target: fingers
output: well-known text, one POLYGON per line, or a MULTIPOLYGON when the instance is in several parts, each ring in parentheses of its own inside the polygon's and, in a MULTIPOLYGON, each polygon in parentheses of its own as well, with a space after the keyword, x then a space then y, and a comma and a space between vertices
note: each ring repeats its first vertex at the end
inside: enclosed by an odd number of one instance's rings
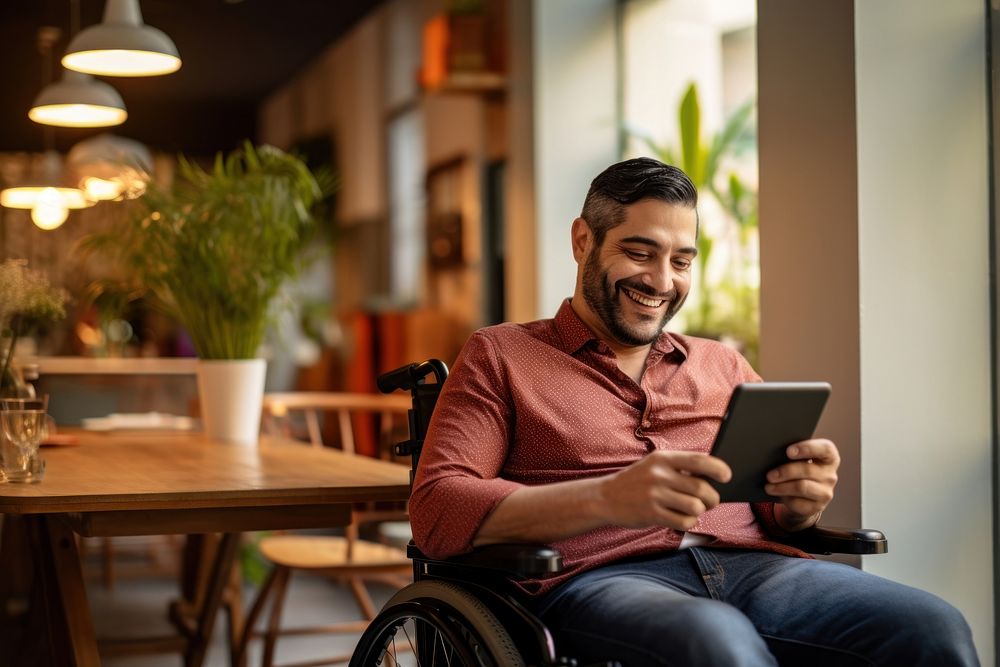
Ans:
POLYGON ((710 478, 722 483, 728 482, 732 476, 732 472, 728 465, 720 459, 700 452, 683 452, 659 450, 650 454, 650 458, 659 458, 669 467, 675 470, 682 471, 691 475, 710 478))
POLYGON ((789 459, 794 460, 812 460, 821 464, 839 466, 840 460, 839 452, 836 446, 832 441, 825 439, 812 439, 792 444, 787 448, 786 453, 789 459))
MULTIPOLYGON (((834 495, 833 490, 833 484, 807 479, 799 479, 777 484, 767 483, 764 490, 769 494, 781 498, 783 503, 788 505, 794 500, 801 500, 824 507, 832 501, 834 495)), ((814 508, 813 512, 820 511, 814 508)))
POLYGON ((702 453, 690 452, 672 452, 659 450, 650 454, 634 464, 607 479, 604 490, 613 522, 622 525, 663 525, 680 530, 687 530, 695 524, 700 515, 719 504, 719 495, 706 478, 727 480, 732 476, 729 467, 722 461, 702 453))
POLYGON ((831 441, 823 439, 812 439, 790 445, 787 450, 787 455, 793 461, 768 472, 765 491, 769 494, 780 498, 790 514, 792 522, 798 519, 815 516, 822 512, 833 499, 840 459, 839 453, 836 447, 831 441))
POLYGON ((672 487, 662 484, 655 487, 651 492, 656 522, 680 530, 687 530, 693 527, 701 515, 719 504, 719 495, 705 480, 686 475, 678 475, 676 486, 672 487))
POLYGON ((837 481, 837 472, 840 462, 839 452, 832 441, 822 439, 812 439, 788 446, 787 455, 793 461, 768 472, 766 490, 770 495, 806 497, 820 500, 828 494, 832 499, 832 490, 837 481))
POLYGON ((719 493, 704 479, 684 471, 673 470, 666 473, 663 483, 656 486, 654 492, 657 500, 662 506, 680 511, 686 514, 697 515, 718 505, 720 501, 719 493))
POLYGON ((667 523, 678 529, 686 530, 694 525, 700 515, 719 504, 720 497, 717 491, 704 477, 709 477, 723 482, 731 478, 731 471, 725 463, 719 459, 701 453, 691 452, 659 452, 652 456, 660 482, 654 486, 651 492, 667 523))

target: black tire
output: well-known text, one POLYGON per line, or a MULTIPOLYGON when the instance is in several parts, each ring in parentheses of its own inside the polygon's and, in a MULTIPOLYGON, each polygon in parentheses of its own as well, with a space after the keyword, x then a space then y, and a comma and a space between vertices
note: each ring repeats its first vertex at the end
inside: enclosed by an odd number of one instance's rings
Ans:
POLYGON ((426 580, 417 582, 401 590, 392 597, 362 635, 350 663, 350 667, 396 667, 400 665, 446 665, 470 667, 524 667, 524 663, 510 636, 484 604, 459 586, 445 581, 426 580), (423 634, 422 663, 413 651, 413 637, 419 632, 423 634))

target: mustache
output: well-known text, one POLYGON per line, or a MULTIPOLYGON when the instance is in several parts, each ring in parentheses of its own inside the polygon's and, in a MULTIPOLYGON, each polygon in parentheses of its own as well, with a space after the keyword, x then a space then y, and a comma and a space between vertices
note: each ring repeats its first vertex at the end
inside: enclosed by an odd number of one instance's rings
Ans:
POLYGON ((616 288, 620 290, 623 287, 652 299, 657 299, 670 301, 674 301, 678 294, 676 288, 670 290, 666 292, 658 292, 645 285, 628 282, 625 278, 616 282, 616 288))

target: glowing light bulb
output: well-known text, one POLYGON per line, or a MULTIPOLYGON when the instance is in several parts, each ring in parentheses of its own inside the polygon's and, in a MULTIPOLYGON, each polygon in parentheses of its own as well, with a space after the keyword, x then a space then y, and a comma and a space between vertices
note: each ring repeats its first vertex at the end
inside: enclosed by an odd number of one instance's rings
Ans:
POLYGON ((125 189, 124 183, 118 179, 104 179, 96 177, 87 177, 83 182, 83 189, 90 199, 101 200, 113 200, 121 196, 125 189))
POLYGON ((58 191, 54 188, 48 187, 43 190, 31 212, 31 218, 36 226, 44 230, 51 230, 60 226, 67 219, 69 210, 65 205, 58 191))

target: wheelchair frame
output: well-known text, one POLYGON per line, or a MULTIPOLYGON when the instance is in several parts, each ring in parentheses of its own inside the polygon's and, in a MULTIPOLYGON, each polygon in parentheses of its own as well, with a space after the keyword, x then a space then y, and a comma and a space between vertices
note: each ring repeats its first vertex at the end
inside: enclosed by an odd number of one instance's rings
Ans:
MULTIPOLYGON (((498 544, 479 547, 467 554, 443 560, 428 558, 411 542, 406 551, 413 562, 414 582, 391 598, 360 639, 349 667, 367 667, 382 664, 388 633, 408 619, 420 619, 428 630, 417 634, 415 650, 419 664, 436 664, 433 652, 437 639, 455 644, 455 654, 466 666, 500 667, 524 665, 539 667, 576 666, 574 658, 558 656, 551 633, 523 602, 524 595, 513 582, 519 579, 538 578, 562 570, 562 556, 549 546, 530 544, 498 544), (428 639, 427 632, 435 632, 435 640, 428 639)), ((439 393, 448 374, 448 367, 438 359, 403 366, 378 377, 377 386, 384 393, 402 390, 410 391, 414 407, 408 412, 410 439, 396 445, 396 455, 411 457, 411 484, 415 475, 425 434, 439 393), (432 375, 435 383, 425 382, 432 375)), ((821 554, 874 554, 887 552, 887 538, 878 530, 821 527, 817 526, 780 540, 807 552, 821 554)), ((600 663, 605 667, 612 667, 618 663, 600 663)))

